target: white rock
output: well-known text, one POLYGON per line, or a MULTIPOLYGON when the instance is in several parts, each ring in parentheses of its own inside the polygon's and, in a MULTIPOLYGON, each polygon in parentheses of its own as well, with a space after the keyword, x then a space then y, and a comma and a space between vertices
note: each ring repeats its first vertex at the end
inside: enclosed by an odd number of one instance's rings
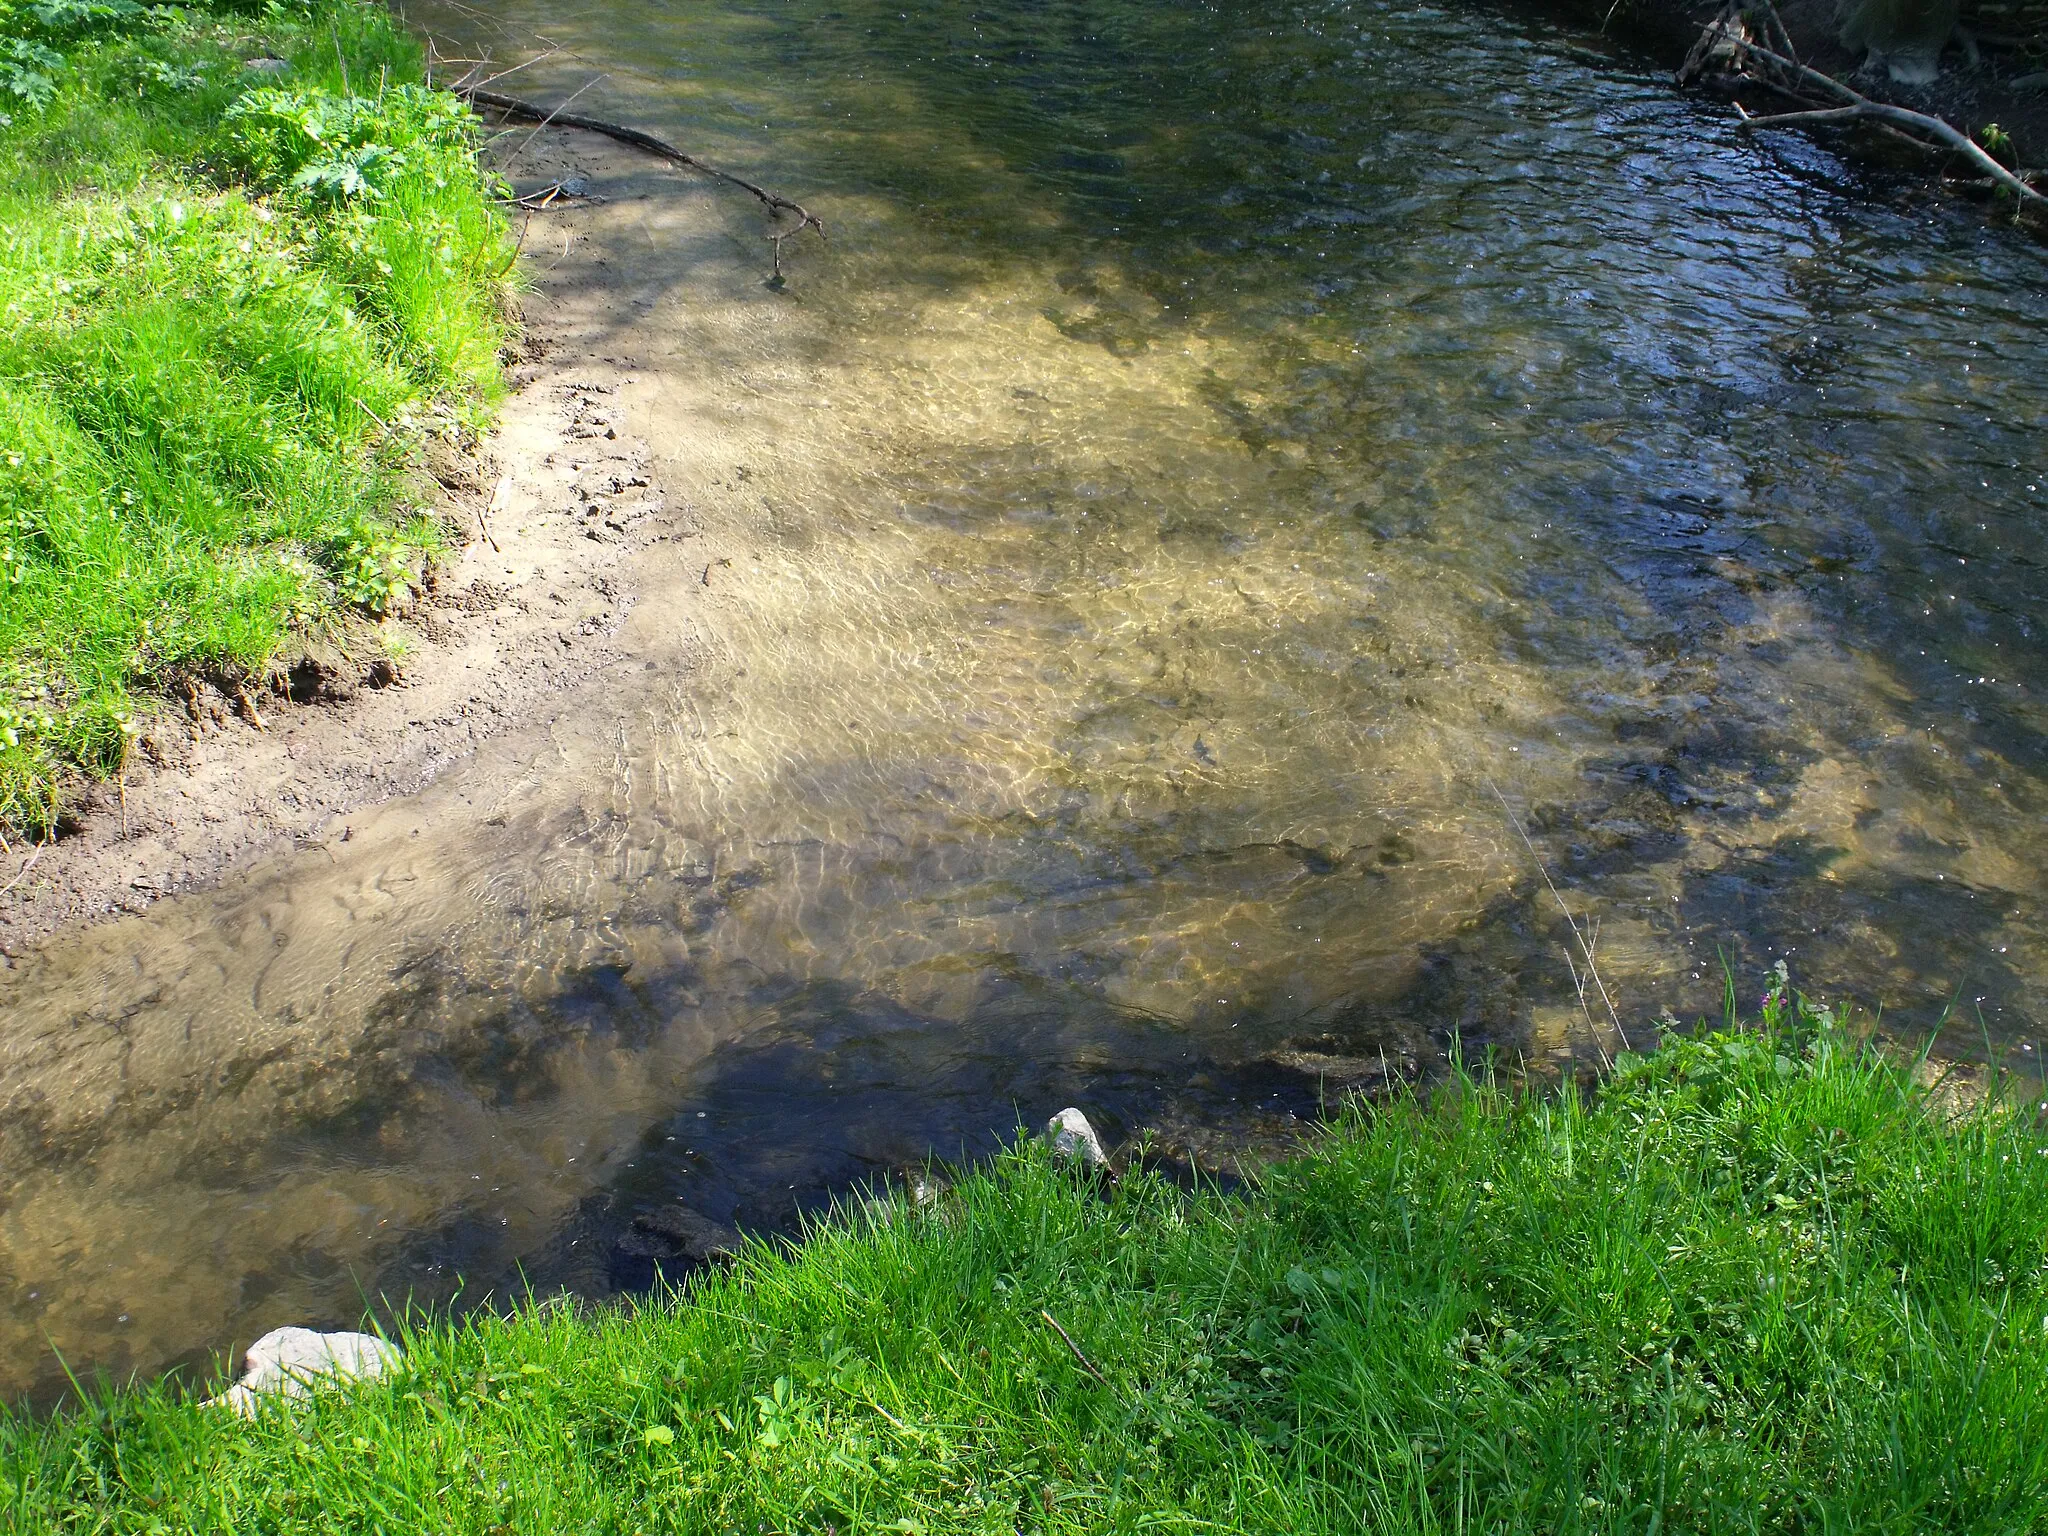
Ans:
POLYGON ((246 1417, 253 1417, 263 1396, 295 1401, 310 1396, 315 1386, 378 1378, 400 1367, 404 1358, 399 1350, 381 1338, 360 1332, 323 1333, 300 1327, 283 1327, 264 1335, 246 1351, 244 1378, 226 1392, 206 1402, 205 1406, 228 1408, 246 1417))
POLYGON ((1882 55, 1888 75, 1894 82, 1911 85, 1926 85, 1934 83, 1940 76, 1940 48, 1902 49, 1882 55))
POLYGON ((1049 1121, 1045 1130, 1055 1155, 1076 1161, 1087 1167, 1095 1168, 1106 1167, 1108 1160, 1098 1135, 1084 1114, 1077 1108, 1069 1107, 1062 1110, 1049 1121))

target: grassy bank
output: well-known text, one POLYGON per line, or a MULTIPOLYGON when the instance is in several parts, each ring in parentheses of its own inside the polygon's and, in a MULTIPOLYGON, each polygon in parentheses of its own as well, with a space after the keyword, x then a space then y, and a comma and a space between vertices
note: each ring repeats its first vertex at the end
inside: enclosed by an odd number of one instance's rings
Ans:
POLYGON ((381 8, 350 0, 146 8, 129 0, 0 0, 0 833, 42 835, 53 825, 67 776, 116 772, 135 732, 139 700, 208 678, 232 690, 262 675, 286 648, 353 611, 375 615, 400 602, 440 536, 412 468, 426 434, 462 431, 495 391, 509 249, 475 158, 475 124, 450 96, 421 89, 421 53, 381 8))
POLYGON ((981 1531, 2029 1531, 2048 1527, 2048 1147, 2031 1114, 1926 1093, 1905 1064, 1850 1043, 1823 1012, 1777 998, 1759 1027, 1679 1042, 1625 1065, 1597 1099, 1520 1097, 1479 1084, 1358 1116, 1247 1197, 1190 1196, 1145 1176, 1100 1192, 1028 1150, 965 1182, 930 1211, 876 1210, 827 1228, 786 1257, 760 1250, 666 1302, 590 1313, 561 1305, 417 1332, 406 1377, 252 1424, 182 1404, 162 1387, 115 1395, 88 1412, 0 1427, 0 1490, 18 1530, 288 1532, 981 1531))

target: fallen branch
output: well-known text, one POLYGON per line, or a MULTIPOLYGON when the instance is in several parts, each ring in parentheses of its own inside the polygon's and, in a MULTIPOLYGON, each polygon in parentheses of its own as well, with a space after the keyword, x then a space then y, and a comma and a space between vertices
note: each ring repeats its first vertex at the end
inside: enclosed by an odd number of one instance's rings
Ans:
POLYGON ((1794 64, 1804 67, 1790 33, 1772 0, 1759 0, 1767 23, 1774 28, 1784 54, 1788 56, 1794 64))
POLYGON ((1742 53, 1750 41, 1747 27, 1743 21, 1739 0, 1726 0, 1720 13, 1704 27, 1675 74, 1675 82, 1682 87, 1695 83, 1704 73, 1709 63, 1724 55, 1734 70, 1739 72, 1742 66, 1742 53))
POLYGON ((1996 160, 1971 138, 1941 118, 1868 98, 1833 77, 1751 40, 1743 46, 1744 55, 1776 66, 1790 81, 1818 88, 1846 104, 1835 108, 1804 108, 1798 111, 1754 116, 1737 102, 1735 107, 1744 129, 1842 123, 1862 119, 1911 129, 1966 157, 2000 186, 2015 193, 2022 201, 2048 205, 2048 197, 1996 160))
MULTIPOLYGON (((519 119, 594 132, 651 153, 677 165, 744 190, 762 203, 772 216, 791 215, 798 221, 791 235, 809 227, 825 238, 823 222, 796 202, 693 157, 659 137, 631 127, 580 114, 566 112, 495 91, 474 87, 459 87, 456 93, 476 104, 519 119)), ((787 235, 771 234, 769 238, 779 244, 787 235)))
POLYGON ((1864 118, 1865 114, 1861 106, 1806 110, 1763 116, 1752 116, 1737 102, 1736 109, 1745 126, 1753 128, 1836 123, 1864 118))

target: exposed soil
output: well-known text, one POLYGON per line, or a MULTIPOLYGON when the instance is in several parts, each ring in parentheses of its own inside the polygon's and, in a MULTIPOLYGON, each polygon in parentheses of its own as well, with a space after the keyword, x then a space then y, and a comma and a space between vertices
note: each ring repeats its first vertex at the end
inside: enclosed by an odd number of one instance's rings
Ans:
MULTIPOLYGON (((161 897, 198 888, 270 855, 349 839, 351 813, 418 790, 501 731, 546 720, 554 698, 621 658, 619 632, 639 588, 638 573, 648 546, 697 535, 687 501, 670 498, 639 421, 635 359, 602 355, 617 285, 591 281, 604 241, 581 226, 596 207, 567 198, 532 219, 527 238, 547 242, 547 259, 527 262, 524 348, 498 428, 479 454, 437 467, 446 518, 468 540, 444 559, 411 612, 393 621, 395 662, 376 641, 286 663, 267 686, 235 694, 202 687, 184 701, 163 701, 148 721, 124 785, 102 785, 73 801, 65 834, 40 850, 15 849, 1 864, 0 955, 11 959, 60 927, 139 911, 161 897)), ((582 135, 550 133, 521 147, 520 185, 546 184, 579 175, 605 186, 607 172, 644 169, 645 159, 582 135)))

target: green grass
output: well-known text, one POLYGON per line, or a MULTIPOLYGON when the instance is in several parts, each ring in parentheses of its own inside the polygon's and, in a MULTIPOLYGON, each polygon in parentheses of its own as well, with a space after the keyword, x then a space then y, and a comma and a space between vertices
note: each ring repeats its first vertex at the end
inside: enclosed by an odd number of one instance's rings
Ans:
POLYGON ((283 653, 352 610, 375 615, 401 603, 441 534, 415 493, 421 441, 473 427, 496 395, 509 249, 476 155, 476 124, 451 96, 420 89, 420 52, 381 8, 354 0, 319 0, 240 13, 224 5, 144 9, 125 0, 0 3, 0 426, 0 834, 48 834, 68 780, 121 767, 143 703, 206 677, 232 688, 261 677, 283 653), (282 74, 246 69, 258 57, 286 60, 282 74))
POLYGON ((1912 1063, 1854 1043, 1825 1012, 1776 991, 1759 1026, 1679 1041, 1624 1063, 1597 1097, 1516 1094, 1478 1080, 1355 1117, 1245 1195, 1187 1194, 1147 1175, 1101 1190, 1025 1148, 962 1183, 930 1210, 872 1206, 639 1308, 537 1304, 512 1317, 421 1324, 406 1339, 408 1374, 251 1424, 189 1405, 164 1384, 102 1394, 87 1409, 0 1422, 0 1490, 17 1530, 226 1532, 1476 1531, 2012 1532, 2048 1529, 2048 1146, 2032 1114, 1994 1098, 1969 1107, 1916 1086, 1912 1063), (1085 1371, 1043 1316, 1056 1317, 1108 1384, 1085 1371))

